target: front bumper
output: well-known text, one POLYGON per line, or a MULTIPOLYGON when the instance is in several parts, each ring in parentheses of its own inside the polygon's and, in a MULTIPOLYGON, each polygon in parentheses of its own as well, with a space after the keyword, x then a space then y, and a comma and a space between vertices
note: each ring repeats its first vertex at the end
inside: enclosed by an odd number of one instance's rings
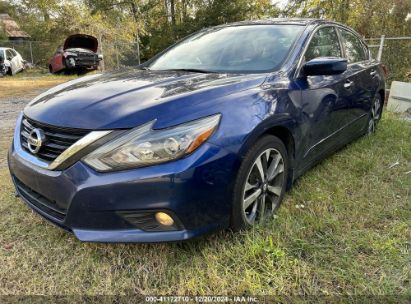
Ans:
POLYGON ((155 166, 111 173, 98 173, 80 161, 63 171, 51 171, 37 166, 21 157, 12 146, 9 152, 9 168, 19 196, 35 211, 53 223, 73 233, 80 241, 101 242, 152 242, 186 240, 228 226, 231 209, 230 201, 231 191, 231 183, 234 179, 234 168, 238 161, 235 155, 219 147, 206 143, 190 156, 180 160, 155 166), (160 230, 150 231, 124 217, 124 213, 145 214, 163 210, 172 215, 178 224, 175 230, 160 230))
POLYGON ((99 66, 100 60, 97 55, 90 56, 89 54, 84 55, 80 54, 79 53, 76 57, 72 57, 70 56, 66 58, 65 57, 66 65, 65 63, 66 68, 70 69, 83 68, 91 69, 95 69, 99 66))

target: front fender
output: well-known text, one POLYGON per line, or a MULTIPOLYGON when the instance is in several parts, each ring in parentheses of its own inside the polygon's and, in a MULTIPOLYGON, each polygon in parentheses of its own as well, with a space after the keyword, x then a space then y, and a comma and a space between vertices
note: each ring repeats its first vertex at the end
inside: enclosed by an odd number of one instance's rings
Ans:
POLYGON ((245 139, 244 143, 240 149, 239 154, 240 158, 244 158, 244 157, 247 152, 255 143, 259 138, 266 134, 270 134, 274 128, 282 128, 287 130, 291 135, 294 140, 295 136, 294 132, 296 123, 295 118, 292 118, 290 114, 284 114, 278 114, 268 118, 260 122, 254 129, 245 139))

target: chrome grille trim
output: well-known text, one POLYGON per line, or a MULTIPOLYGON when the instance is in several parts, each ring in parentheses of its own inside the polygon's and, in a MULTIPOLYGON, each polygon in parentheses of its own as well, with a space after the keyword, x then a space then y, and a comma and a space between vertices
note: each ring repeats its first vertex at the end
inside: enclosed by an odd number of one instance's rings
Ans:
POLYGON ((72 145, 86 135, 90 131, 86 130, 77 130, 75 129, 71 130, 58 128, 45 125, 32 121, 26 117, 23 117, 22 122, 21 138, 21 142, 23 147, 27 152, 31 153, 28 144, 28 140, 33 129, 41 129, 47 139, 43 144, 39 151, 34 155, 43 160, 50 162, 54 161, 62 153, 72 145))
MULTIPOLYGON (((24 146, 24 142, 22 142, 22 132, 21 128, 28 127, 23 122, 24 117, 22 112, 20 113, 17 122, 14 134, 14 139, 13 146, 18 156, 27 161, 39 167, 50 170, 56 170, 69 158, 82 150, 94 142, 103 137, 113 132, 112 130, 104 131, 92 131, 69 146, 63 151, 58 154, 53 161, 48 161, 40 158, 35 155, 28 152, 24 146)), ((45 132, 46 136, 51 136, 49 132, 45 132)))

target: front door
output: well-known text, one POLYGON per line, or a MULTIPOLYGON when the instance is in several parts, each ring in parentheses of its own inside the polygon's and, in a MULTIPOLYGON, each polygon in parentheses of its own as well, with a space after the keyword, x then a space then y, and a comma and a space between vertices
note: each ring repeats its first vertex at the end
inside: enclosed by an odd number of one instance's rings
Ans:
MULTIPOLYGON (((343 73, 339 75, 309 76, 302 76, 297 82, 301 90, 301 119, 303 127, 303 160, 308 165, 312 161, 320 157, 338 144, 338 134, 343 125, 343 116, 347 106, 347 101, 344 92, 344 85, 346 85, 346 79, 343 73)), ((314 34, 304 55, 303 63, 318 57, 343 57, 337 32, 334 26, 327 26, 321 27, 314 34)))

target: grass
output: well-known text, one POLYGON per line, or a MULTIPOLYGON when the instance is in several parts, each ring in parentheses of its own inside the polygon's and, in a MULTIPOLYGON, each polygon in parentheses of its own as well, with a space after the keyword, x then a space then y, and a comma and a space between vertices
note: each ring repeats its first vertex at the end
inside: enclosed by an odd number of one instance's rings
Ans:
POLYGON ((277 217, 265 225, 246 232, 234 234, 226 231, 185 243, 118 245, 81 243, 71 235, 49 224, 31 211, 16 198, 6 169, 0 169, 0 294, 86 294, 90 295, 139 293, 148 294, 218 294, 288 295, 396 295, 411 296, 411 220, 411 174, 406 174, 411 168, 411 123, 400 120, 392 114, 386 113, 375 136, 362 138, 324 161, 301 178, 287 195, 277 217))

